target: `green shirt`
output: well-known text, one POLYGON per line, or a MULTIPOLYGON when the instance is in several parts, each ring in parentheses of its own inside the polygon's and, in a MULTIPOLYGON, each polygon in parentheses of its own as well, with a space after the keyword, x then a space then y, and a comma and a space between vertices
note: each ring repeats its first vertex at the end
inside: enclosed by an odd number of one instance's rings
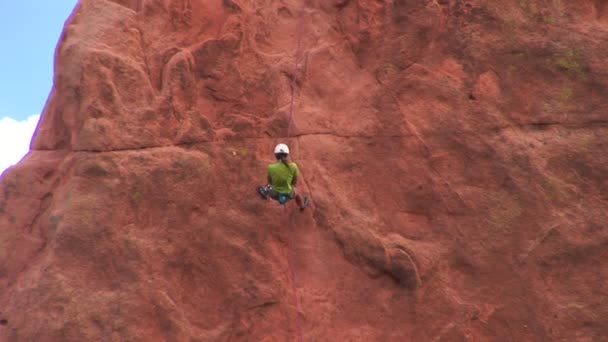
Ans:
POLYGON ((280 161, 276 163, 268 165, 268 175, 271 180, 271 185, 273 190, 279 193, 287 194, 291 194, 293 192, 292 183, 294 177, 298 176, 299 172, 296 162, 290 162, 289 167, 284 163, 280 161))

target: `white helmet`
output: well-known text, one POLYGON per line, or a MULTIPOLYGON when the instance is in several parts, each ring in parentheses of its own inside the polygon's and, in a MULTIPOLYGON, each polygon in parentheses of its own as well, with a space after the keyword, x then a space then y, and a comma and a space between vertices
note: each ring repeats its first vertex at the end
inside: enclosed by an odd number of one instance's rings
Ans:
POLYGON ((289 149, 287 145, 282 143, 277 145, 276 146, 274 150, 274 154, 284 153, 285 154, 289 154, 289 149))

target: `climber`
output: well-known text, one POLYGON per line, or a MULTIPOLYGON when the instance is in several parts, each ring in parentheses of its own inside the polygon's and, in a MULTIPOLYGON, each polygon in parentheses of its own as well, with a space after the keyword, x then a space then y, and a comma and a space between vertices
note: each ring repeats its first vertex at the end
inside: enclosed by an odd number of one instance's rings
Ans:
POLYGON ((277 162, 269 165, 267 169, 267 178, 268 184, 257 188, 258 192, 263 199, 271 198, 278 201, 281 204, 285 204, 291 199, 295 199, 300 210, 304 210, 309 203, 308 198, 302 196, 296 192, 296 185, 298 180, 299 172, 297 164, 289 161, 289 149, 287 145, 283 144, 279 144, 275 147, 274 152, 277 162))

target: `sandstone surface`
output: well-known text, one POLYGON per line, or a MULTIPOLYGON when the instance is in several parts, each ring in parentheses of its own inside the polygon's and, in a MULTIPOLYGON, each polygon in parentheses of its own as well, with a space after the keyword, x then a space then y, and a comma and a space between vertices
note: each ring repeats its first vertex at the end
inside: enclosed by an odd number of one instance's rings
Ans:
POLYGON ((608 54, 608 1, 506 0, 81 0, 68 20, 56 51, 55 82, 28 155, 0 179, 0 341, 600 341, 608 339, 608 54), (314 204, 303 212, 259 199, 253 189, 263 181, 274 144, 288 141, 303 174, 300 191, 309 192, 314 204))

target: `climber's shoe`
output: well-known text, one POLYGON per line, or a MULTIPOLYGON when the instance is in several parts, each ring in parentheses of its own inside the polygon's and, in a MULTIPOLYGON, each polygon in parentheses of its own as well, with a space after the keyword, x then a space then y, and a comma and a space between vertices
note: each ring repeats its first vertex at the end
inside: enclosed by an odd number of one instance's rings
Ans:
POLYGON ((268 185, 264 186, 258 186, 257 189, 258 194, 263 198, 261 199, 267 200, 270 192, 270 186, 268 185))
POLYGON ((310 199, 306 196, 304 196, 303 203, 302 202, 302 207, 300 207, 300 211, 306 210, 304 209, 309 206, 310 202, 310 199))

